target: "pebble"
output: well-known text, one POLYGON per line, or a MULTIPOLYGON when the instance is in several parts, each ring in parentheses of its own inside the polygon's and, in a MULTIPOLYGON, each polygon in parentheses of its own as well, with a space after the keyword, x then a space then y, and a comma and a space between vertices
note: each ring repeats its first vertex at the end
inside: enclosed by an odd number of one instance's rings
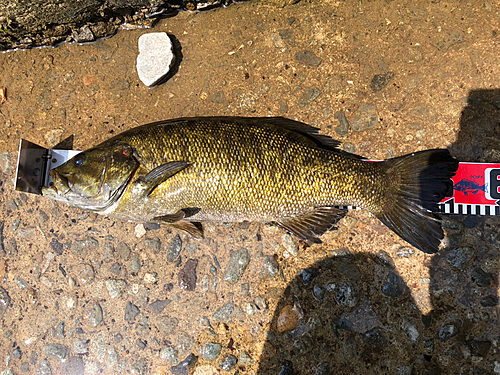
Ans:
POLYGON ((414 254, 414 250, 410 248, 406 247, 400 247, 396 252, 396 257, 401 258, 409 258, 413 256, 414 254))
POLYGON ((161 243, 160 239, 155 237, 156 238, 146 238, 144 241, 145 246, 150 249, 154 252, 157 253, 160 251, 161 247, 161 243))
POLYGON ((298 255, 299 247, 295 240, 294 239, 289 233, 285 233, 282 237, 282 244, 288 252, 290 254, 293 256, 297 256, 298 255))
POLYGON ((302 64, 315 67, 319 65, 322 61, 322 59, 314 54, 313 52, 307 50, 296 53, 295 58, 295 59, 302 64))
POLYGON ((286 305, 281 310, 277 320, 277 328, 278 332, 284 332, 293 330, 297 327, 300 318, 299 313, 295 307, 291 305, 286 305))
POLYGON ((89 342, 91 341, 85 338, 76 338, 73 343, 73 352, 76 354, 87 354, 89 350, 89 342))
POLYGON ((104 360, 106 353, 106 335, 105 331, 101 331, 94 335, 90 341, 90 350, 97 360, 102 363, 104 360))
POLYGON ((96 327, 102 322, 103 318, 103 313, 102 308, 99 303, 95 302, 96 303, 92 303, 86 307, 84 314, 84 320, 89 323, 92 327, 96 327))
POLYGON ((226 267, 225 274, 224 272, 223 280, 233 284, 237 283, 243 273, 248 265, 250 261, 250 257, 247 249, 242 248, 240 250, 233 252, 229 261, 226 267))
POLYGON ((449 218, 443 217, 442 222, 442 226, 445 236, 442 242, 445 248, 452 249, 457 246, 463 241, 464 235, 464 224, 458 220, 454 220, 449 218))
POLYGON ((388 297, 398 297, 402 295, 404 290, 405 286, 404 282, 400 276, 395 274, 394 272, 390 272, 386 280, 382 286, 382 294, 388 297))
POLYGON ((164 317, 160 317, 157 321, 157 325, 162 335, 168 335, 172 333, 177 327, 179 323, 178 319, 174 317, 162 316, 164 317))
POLYGON ((405 332, 407 336, 410 340, 411 342, 416 343, 418 338, 420 335, 417 328, 415 324, 409 321, 405 321, 403 327, 405 332))
POLYGON ((476 356, 485 357, 487 356, 492 344, 490 341, 474 339, 469 343, 469 346, 471 350, 472 355, 476 356))
POLYGON ((156 314, 160 314, 165 308, 167 306, 171 303, 171 300, 165 299, 167 300, 157 300, 148 305, 148 309, 152 312, 156 314))
POLYGON ((457 335, 458 331, 458 330, 454 323, 448 323, 450 324, 443 325, 440 329, 438 333, 439 338, 444 342, 457 335))
MULTIPOLYGON (((143 237, 146 233, 146 229, 143 223, 136 225, 134 231, 135 229, 135 234, 137 238, 139 238, 143 237)), ((148 226, 149 229, 152 226, 148 226)), ((156 226, 157 224, 159 228, 159 226, 157 223, 156 226)))
POLYGON ((109 242, 105 242, 104 247, 103 258, 104 262, 109 263, 113 261, 115 257, 115 254, 114 256, 115 249, 113 243, 108 241, 109 242))
POLYGON ((385 87, 386 87, 389 82, 394 76, 395 74, 390 71, 385 73, 375 75, 372 79, 370 85, 373 91, 373 92, 377 92, 381 90, 385 87))
POLYGON ((315 279, 319 272, 317 269, 308 268, 304 268, 300 273, 301 279, 305 286, 307 286, 315 279))
POLYGON ((263 265, 260 272, 260 276, 262 280, 266 280, 274 278, 279 272, 279 265, 277 261, 274 256, 266 256, 264 259, 263 265))
POLYGON ((363 298, 360 304, 357 309, 351 312, 342 314, 340 319, 335 323, 338 329, 344 329, 353 330, 360 333, 365 333, 377 327, 382 327, 382 324, 372 307, 369 300, 367 298, 363 298))
POLYGON ((350 124, 349 123, 343 111, 339 111, 334 114, 334 118, 339 121, 340 125, 335 128, 335 132, 340 135, 346 135, 348 132, 350 124))
POLYGON ((59 242, 56 238, 52 238, 51 242, 49 244, 53 251, 58 255, 62 255, 63 253, 63 244, 59 242))
POLYGON ((178 284, 181 289, 189 291, 194 291, 196 287, 196 283, 197 279, 196 271, 198 260, 194 259, 188 259, 184 266, 180 271, 178 275, 178 284))
POLYGON ((460 271, 464 271, 469 265, 474 257, 476 252, 474 248, 470 246, 465 246, 463 247, 458 247, 452 250, 446 251, 444 254, 446 260, 450 265, 454 267, 460 271))
POLYGON ((310 352, 314 349, 315 344, 312 338, 308 336, 304 336, 294 341, 293 346, 293 347, 300 355, 304 355, 310 352))
POLYGON ((355 145, 349 142, 344 142, 342 146, 343 150, 348 153, 355 153, 356 150, 355 145))
POLYGON ((255 315, 259 310, 256 304, 250 302, 245 305, 245 310, 248 315, 255 315))
POLYGON ((144 34, 140 37, 138 42, 139 54, 137 58, 136 66, 139 78, 146 86, 150 87, 160 82, 169 72, 175 60, 173 45, 167 33, 163 32, 153 33, 144 34))
POLYGON ((298 106, 300 107, 304 107, 308 105, 310 103, 314 101, 321 95, 321 91, 318 88, 314 87, 309 87, 305 88, 301 96, 298 101, 298 106))
POLYGON ((147 344, 147 342, 146 341, 139 338, 136 341, 136 345, 140 350, 144 350, 146 348, 147 344))
POLYGON ((109 348, 108 350, 108 354, 106 360, 106 369, 110 369, 114 367, 118 364, 119 360, 119 357, 117 352, 115 348, 109 348))
POLYGON ((281 366, 280 371, 278 375, 294 375, 293 364, 291 361, 285 360, 281 366))
POLYGON ((109 272, 114 273, 116 275, 120 275, 121 271, 122 268, 120 263, 116 262, 109 268, 109 272))
POLYGON ((30 371, 29 364, 28 362, 23 362, 20 367, 20 371, 24 373, 26 373, 30 371))
POLYGON ((349 308, 353 308, 358 304, 359 300, 359 292, 357 286, 353 283, 349 281, 344 281, 339 283, 335 289, 335 294, 334 298, 337 304, 344 307, 349 308))
POLYGON ((491 295, 489 295, 482 298, 481 298, 480 302, 481 306, 486 307, 494 307, 498 305, 499 304, 499 300, 497 296, 491 295))
POLYGON ((227 303, 223 306, 221 308, 217 309, 213 315, 213 318, 223 323, 227 324, 231 322, 234 312, 234 305, 233 301, 227 303))
POLYGON ((326 292, 325 288, 318 284, 315 284, 313 288, 313 294, 315 298, 318 302, 323 302, 326 292))
POLYGON ((69 357, 67 361, 63 362, 62 367, 62 374, 80 375, 84 375, 84 365, 82 357, 76 356, 71 356, 73 357, 69 357))
POLYGON ((376 347, 380 349, 385 349, 383 348, 387 347, 388 341, 380 329, 380 328, 377 327, 365 333, 363 337, 363 341, 364 341, 368 344, 376 347))
POLYGON ((330 370, 329 365, 328 363, 322 363, 318 368, 315 373, 315 375, 328 375, 330 374, 330 370))
POLYGON ((376 105, 372 103, 362 103, 358 109, 356 110, 351 118, 351 126, 354 131, 365 131, 372 128, 376 126, 378 122, 378 118, 376 105))
POLYGON ((0 153, 0 170, 4 171, 3 172, 8 174, 9 173, 12 171, 11 165, 11 161, 10 154, 7 152, 4 152, 0 153))
POLYGON ((131 252, 130 248, 126 243, 122 242, 119 242, 117 246, 117 250, 116 248, 119 257, 124 260, 128 260, 130 257, 131 252))
POLYGON ((188 375, 189 373, 189 369, 193 368, 195 365, 198 359, 195 355, 191 353, 181 362, 176 366, 171 367, 170 371, 175 375, 188 375))
POLYGON ((429 353, 433 353, 435 348, 434 339, 431 338, 429 339, 424 340, 424 346, 427 350, 429 353))
POLYGON ((172 262, 179 256, 182 246, 182 241, 179 235, 176 235, 170 244, 167 254, 167 262, 171 263, 172 262))
POLYGON ((133 253, 130 258, 130 263, 128 267, 129 271, 133 273, 137 273, 140 271, 141 265, 141 261, 138 253, 133 253))
POLYGON ((123 293, 126 287, 126 283, 124 280, 116 279, 111 279, 106 281, 106 285, 110 298, 119 298, 123 293))
POLYGON ((131 323, 135 322, 135 320, 137 316, 140 312, 139 308, 135 305, 128 301, 125 310, 125 314, 124 318, 126 322, 131 323))
POLYGON ((166 346, 160 353, 160 358, 168 360, 175 364, 178 362, 178 354, 177 350, 174 347, 170 346, 166 346))
POLYGON ((474 267, 471 272, 471 276, 472 280, 476 283, 477 286, 482 287, 489 287, 491 284, 492 279, 491 275, 487 273, 479 267, 474 267))
POLYGON ((53 357, 58 359, 62 361, 65 359, 68 353, 68 349, 67 347, 63 345, 58 343, 53 343, 55 344, 50 344, 43 347, 46 356, 53 357))
POLYGON ((85 25, 86 26, 81 27, 78 32, 74 31, 72 36, 74 40, 78 43, 84 43, 93 41, 95 38, 93 33, 89 26, 85 25))
POLYGON ((19 347, 19 346, 15 348, 12 353, 14 358, 17 359, 21 359, 22 357, 22 352, 20 348, 19 347))
POLYGON ((254 361, 253 359, 248 353, 243 351, 243 352, 240 353, 239 361, 240 365, 248 365, 253 363, 254 361))
POLYGON ((386 251, 382 250, 380 250, 377 254, 376 258, 375 258, 378 263, 390 269, 395 269, 395 264, 392 258, 386 251))
POLYGON ((96 374, 100 372, 100 369, 99 364, 93 361, 86 361, 85 363, 84 370, 85 374, 96 374))
POLYGON ((99 247, 99 243, 95 238, 91 237, 87 238, 89 239, 82 240, 78 240, 74 241, 71 247, 71 250, 82 257, 82 258, 86 258, 89 251, 92 253, 96 252, 99 247))
POLYGON ((238 360, 234 355, 230 354, 225 354, 222 358, 218 365, 218 367, 222 369, 222 370, 229 371, 237 364, 238 360))
POLYGON ((36 370, 36 375, 51 375, 52 373, 52 371, 49 362, 46 360, 41 360, 36 370))
POLYGON ((217 343, 207 343, 204 347, 203 354, 206 360, 212 361, 213 360, 217 359, 222 349, 222 348, 221 344, 217 343))
POLYGON ((177 344, 176 346, 179 351, 179 352, 183 353, 189 351, 193 346, 195 342, 194 338, 187 333, 185 332, 180 332, 177 336, 177 344))

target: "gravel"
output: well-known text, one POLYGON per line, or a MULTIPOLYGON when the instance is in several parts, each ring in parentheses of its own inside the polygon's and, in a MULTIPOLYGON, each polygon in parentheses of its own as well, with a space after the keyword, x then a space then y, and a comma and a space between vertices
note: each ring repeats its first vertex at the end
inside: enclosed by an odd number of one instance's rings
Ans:
POLYGON ((179 235, 176 235, 170 244, 167 254, 167 262, 171 263, 172 262, 177 259, 180 253, 182 246, 182 241, 179 235))
POLYGON ((218 309, 216 311, 213 315, 213 318, 223 323, 227 324, 231 322, 233 317, 234 311, 234 305, 233 301, 226 303, 225 305, 218 309))
POLYGON ((223 280, 233 284, 237 283, 243 273, 248 265, 250 261, 250 256, 247 249, 243 249, 233 252, 224 272, 223 280))

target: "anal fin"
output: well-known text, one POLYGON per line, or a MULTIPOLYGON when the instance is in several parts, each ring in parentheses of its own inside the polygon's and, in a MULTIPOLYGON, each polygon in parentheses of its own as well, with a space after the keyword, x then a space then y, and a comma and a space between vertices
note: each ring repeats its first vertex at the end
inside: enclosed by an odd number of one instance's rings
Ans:
POLYGON ((176 229, 187 233, 194 237, 194 238, 201 239, 204 237, 203 230, 201 223, 188 221, 189 220, 182 220, 175 223, 169 224, 172 227, 176 229))
POLYGON ((308 213, 292 219, 288 219, 277 221, 272 223, 288 232, 309 243, 309 244, 322 242, 318 237, 327 231, 333 228, 338 221, 344 217, 347 211, 334 207, 320 207, 308 213))

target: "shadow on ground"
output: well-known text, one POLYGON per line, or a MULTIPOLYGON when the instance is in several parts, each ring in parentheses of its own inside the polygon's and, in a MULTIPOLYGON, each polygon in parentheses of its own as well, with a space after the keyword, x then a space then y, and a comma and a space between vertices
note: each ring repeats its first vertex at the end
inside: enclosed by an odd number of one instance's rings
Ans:
MULTIPOLYGON (((275 311, 267 341, 262 353, 258 374, 427 374, 491 374, 500 372, 499 354, 500 324, 497 290, 500 249, 499 218, 468 215, 447 215, 444 222, 449 238, 449 247, 431 258, 429 278, 412 275, 424 288, 414 285, 406 285, 395 266, 395 262, 387 252, 375 249, 371 254, 353 254, 347 248, 335 251, 335 255, 305 269, 289 284, 275 311)), ((456 141, 449 149, 460 161, 500 162, 500 90, 480 90, 471 92, 461 116, 461 128, 456 141)), ((399 257, 411 257, 411 252, 399 251, 395 254, 399 257)))

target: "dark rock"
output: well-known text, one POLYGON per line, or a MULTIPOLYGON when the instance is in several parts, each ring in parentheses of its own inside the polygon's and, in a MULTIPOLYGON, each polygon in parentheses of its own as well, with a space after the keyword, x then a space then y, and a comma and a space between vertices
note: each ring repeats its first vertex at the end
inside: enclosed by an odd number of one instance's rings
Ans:
POLYGON ((389 72, 384 73, 382 74, 378 74, 373 77, 370 84, 371 87, 374 92, 377 92, 381 90, 385 87, 386 87, 390 80, 394 77, 394 73, 389 71, 389 72))
POLYGON ((14 358, 17 359, 21 359, 22 357, 22 352, 20 348, 19 347, 19 346, 15 348, 12 353, 14 358))
POLYGON ((250 261, 250 256, 247 249, 242 248, 240 250, 233 252, 224 272, 223 280, 227 281, 231 284, 237 283, 243 273, 248 265, 250 261))
POLYGON ((195 355, 191 353, 184 360, 177 365, 170 368, 172 374, 177 375, 188 375, 189 373, 189 369, 193 368, 195 365, 198 359, 195 355))
POLYGON ((53 251, 58 255, 62 255, 63 253, 63 244, 60 243, 56 238, 52 238, 51 242, 49 244, 53 251))
POLYGON ((375 258, 378 263, 390 269, 395 269, 395 265, 393 260, 391 256, 385 251, 384 250, 380 250, 377 254, 376 258, 375 258))
POLYGON ((50 344, 43 347, 46 356, 53 357, 58 359, 62 361, 65 359, 68 353, 68 349, 67 347, 63 345, 58 343, 53 343, 55 344, 50 344))
POLYGON ((180 271, 178 275, 178 283, 180 288, 184 290, 190 291, 194 291, 196 287, 196 283, 197 279, 196 270, 198 262, 196 259, 189 259, 184 266, 180 271))
POLYGON ((328 375, 330 374, 330 370, 329 365, 328 363, 322 363, 318 368, 315 373, 315 375, 328 375))
POLYGON ((120 275, 121 271, 121 264, 117 262, 110 267, 109 271, 114 274, 116 275, 120 275))
POLYGON ((117 252, 120 258, 124 260, 128 260, 130 256, 131 252, 130 248, 126 243, 122 242, 119 242, 117 246, 117 252))
POLYGON ((308 268, 306 268, 302 270, 300 274, 302 279, 303 283, 307 286, 313 281, 318 274, 320 272, 316 269, 308 268))
POLYGON ((463 221, 464 226, 467 228, 475 228, 481 221, 482 220, 480 216, 474 215, 468 215, 463 221))
POLYGON ((475 255, 475 249, 470 246, 465 246, 463 247, 459 247, 453 250, 446 251, 444 255, 447 262, 452 266, 456 268, 460 271, 464 271, 468 266, 475 255))
POLYGON ((353 323, 346 319, 333 319, 332 324, 335 336, 338 338, 340 337, 339 330, 343 330, 352 331, 353 329, 353 323))
POLYGON ((372 103, 364 103, 356 110, 351 118, 351 126, 354 131, 364 131, 372 128, 376 126, 378 122, 378 118, 376 105, 372 103))
POLYGON ((135 305, 128 301, 125 310, 125 318, 124 316, 125 321, 129 322, 130 323, 134 322, 137 316, 140 312, 139 308, 135 305))
POLYGON ((313 288, 313 294, 316 300, 323 303, 326 292, 325 288, 318 284, 315 284, 313 288))
POLYGON ((8 307, 10 306, 11 300, 10 296, 4 288, 0 287, 0 319, 3 318, 4 315, 8 307))
POLYGON ((167 306, 171 303, 171 300, 165 299, 167 300, 157 300, 148 305, 148 309, 152 312, 156 314, 160 314, 165 308, 167 306))
POLYGON ((219 321, 227 324, 231 322, 234 312, 234 305, 233 301, 227 303, 223 306, 221 308, 217 309, 213 315, 213 318, 219 321))
POLYGON ((382 286, 382 294, 388 297, 397 297, 401 296, 404 290, 404 282, 401 277, 392 272, 390 272, 387 279, 382 286))
POLYGON ((346 135, 348 132, 350 124, 349 123, 343 111, 339 111, 334 114, 334 118, 338 120, 340 124, 340 125, 335 128, 335 132, 340 135, 346 135))
POLYGON ((446 341, 458 334, 458 329, 455 325, 454 323, 450 323, 441 327, 438 333, 439 338, 443 341, 446 341))
POLYGON ((225 371, 229 371, 236 365, 238 361, 236 357, 234 355, 230 354, 225 354, 222 358, 218 365, 218 367, 225 371))
POLYGON ((161 227, 161 225, 157 223, 145 223, 144 226, 146 230, 159 230, 161 227))
POLYGON ((489 295, 482 298, 481 297, 480 304, 484 307, 494 307, 498 305, 499 301, 498 297, 493 295, 489 295))
POLYGON ((293 367, 293 363, 290 361, 287 360, 283 362, 283 363, 280 370, 279 375, 293 375, 294 373, 293 367))
POLYGON ((378 327, 377 327, 367 332, 363 335, 363 340, 368 344, 375 347, 380 349, 384 349, 387 346, 388 342, 386 338, 378 327))
POLYGON ((146 348, 147 344, 147 342, 146 341, 139 338, 136 340, 136 344, 137 346, 140 350, 144 350, 146 348))
POLYGON ((67 361, 63 362, 62 367, 62 373, 64 374, 79 375, 84 375, 84 366, 82 357, 78 356, 71 356, 73 357, 69 357, 67 361))
POLYGON ((492 279, 490 274, 487 273, 479 267, 476 267, 472 269, 471 273, 471 277, 474 282, 480 287, 489 287, 491 284, 492 279))
POLYGON ((484 341, 476 339, 473 339, 469 344, 470 350, 471 348, 471 353, 476 356, 486 357, 492 345, 493 344, 489 341, 484 341))
POLYGON ((182 246, 182 241, 179 235, 176 235, 170 244, 169 249, 167 253, 167 262, 171 263, 172 262, 179 256, 182 246))
POLYGON ((4 229, 4 222, 0 222, 0 255, 5 255, 6 253, 4 243, 4 237, 3 233, 4 229))
POLYGON ((313 53, 309 51, 306 50, 301 52, 296 53, 295 57, 298 62, 302 64, 316 67, 317 66, 322 62, 322 59, 318 57, 313 53))
POLYGON ((344 281, 339 284, 335 290, 335 295, 334 299, 337 304, 344 307, 351 308, 355 307, 359 301, 359 291, 357 286, 353 283, 349 281, 344 281))

